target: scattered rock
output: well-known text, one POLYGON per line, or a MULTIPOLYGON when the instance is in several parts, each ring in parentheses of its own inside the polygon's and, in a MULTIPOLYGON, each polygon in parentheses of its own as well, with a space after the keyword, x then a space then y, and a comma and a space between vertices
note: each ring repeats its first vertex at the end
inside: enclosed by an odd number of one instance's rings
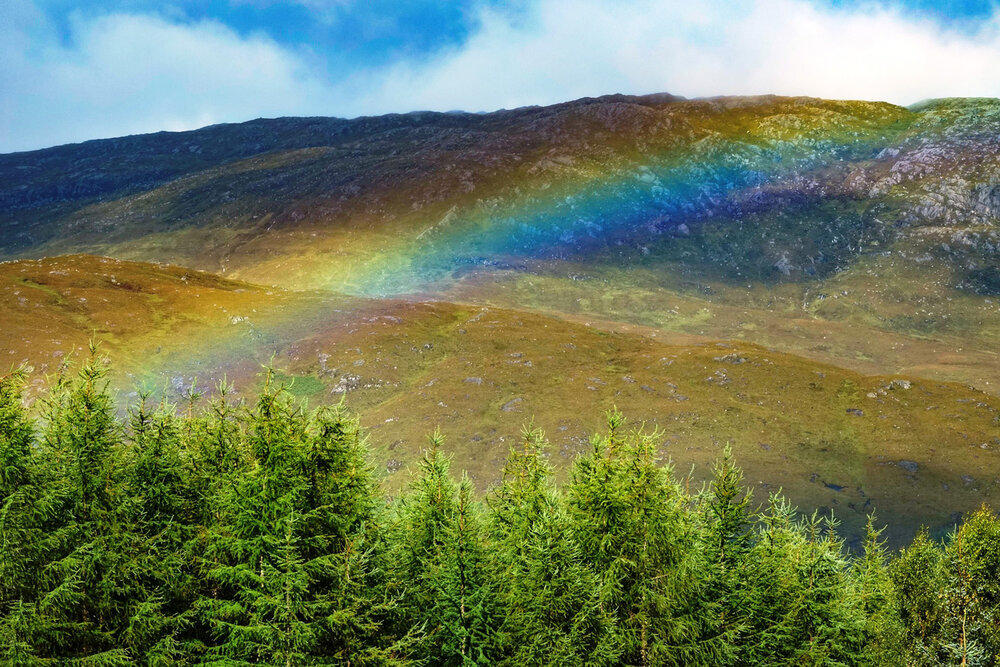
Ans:
POLYGON ((901 460, 896 462, 896 465, 910 473, 916 473, 919 469, 919 464, 913 461, 907 460, 901 460))
POLYGON ((714 357, 714 361, 719 362, 733 364, 741 364, 746 362, 748 360, 746 358, 741 356, 734 352, 722 356, 714 357))
POLYGON ((861 417, 861 416, 865 416, 863 410, 858 408, 847 408, 845 412, 848 414, 861 417))
POLYGON ((524 400, 519 397, 511 400, 504 404, 500 409, 505 412, 510 412, 514 411, 517 407, 524 400))
POLYGON ((465 384, 466 383, 478 385, 481 385, 483 382, 482 378, 478 377, 469 377, 464 380, 465 384))
POLYGON ((331 393, 336 394, 342 394, 356 389, 361 386, 361 379, 359 376, 350 374, 345 374, 338 379, 338 383, 331 389, 331 393))
POLYGON ((725 386, 731 382, 731 380, 723 369, 718 369, 713 375, 708 377, 705 381, 711 383, 716 383, 721 386, 725 386))

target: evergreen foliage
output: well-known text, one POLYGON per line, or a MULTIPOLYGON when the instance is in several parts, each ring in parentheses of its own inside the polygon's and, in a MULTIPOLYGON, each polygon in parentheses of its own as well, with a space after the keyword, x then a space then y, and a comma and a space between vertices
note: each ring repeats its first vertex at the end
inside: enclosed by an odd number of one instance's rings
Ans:
POLYGON ((554 481, 543 432, 529 425, 507 459, 500 484, 480 497, 467 477, 455 480, 440 432, 435 432, 407 493, 393 501, 384 498, 369 462, 366 435, 343 405, 308 412, 267 374, 263 391, 251 406, 235 400, 224 383, 204 408, 193 391, 183 410, 143 397, 122 417, 107 389, 106 366, 94 349, 76 374, 60 373, 48 395, 25 408, 26 369, 15 369, 0 378, 0 663, 108 665, 239 664, 308 665, 997 665, 1000 660, 1000 518, 987 507, 971 514, 944 541, 934 541, 925 530, 899 554, 889 553, 873 516, 862 551, 850 553, 837 533, 834 517, 801 516, 778 494, 756 505, 727 446, 707 487, 693 494, 657 458, 658 433, 629 427, 615 410, 562 489, 554 481))
POLYGON ((569 516, 553 483, 551 470, 544 456, 546 443, 541 430, 528 427, 524 430, 521 449, 512 448, 505 466, 502 483, 490 499, 492 536, 498 601, 503 611, 504 620, 500 629, 502 654, 506 663, 512 665, 610 665, 618 663, 621 652, 617 645, 614 620, 602 607, 595 574, 584 560, 569 516))
POLYGON ((421 636, 411 656, 418 660, 430 660, 439 665, 487 665, 493 663, 492 649, 495 617, 492 613, 489 569, 487 564, 484 521, 481 507, 475 500, 471 482, 466 477, 456 484, 450 474, 450 459, 442 452, 443 438, 438 430, 430 438, 431 446, 420 463, 419 474, 410 491, 401 501, 394 539, 396 546, 393 557, 397 577, 403 585, 402 606, 405 620, 421 636))
POLYGON ((646 665, 718 664, 725 661, 729 648, 719 631, 717 606, 708 595, 707 577, 708 565, 696 513, 688 511, 688 498, 672 478, 670 469, 656 465, 656 434, 639 430, 625 431, 625 419, 617 410, 608 414, 608 433, 594 438, 592 453, 577 460, 567 491, 567 502, 575 536, 584 559, 596 574, 600 608, 612 614, 621 660, 627 664, 646 665))

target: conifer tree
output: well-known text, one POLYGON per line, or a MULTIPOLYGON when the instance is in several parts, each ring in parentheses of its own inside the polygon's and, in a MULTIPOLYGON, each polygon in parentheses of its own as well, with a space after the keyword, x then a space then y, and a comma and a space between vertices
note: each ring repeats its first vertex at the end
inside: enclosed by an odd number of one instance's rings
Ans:
POLYGON ((25 412, 22 402, 22 390, 27 370, 22 367, 0 377, 0 614, 31 586, 31 577, 28 571, 37 555, 30 552, 30 543, 32 539, 32 505, 34 486, 37 481, 32 449, 34 438, 33 427, 25 412))
POLYGON ((31 448, 34 438, 33 426, 26 414, 23 404, 22 390, 28 373, 28 368, 21 366, 0 377, 0 500, 5 500, 18 489, 24 485, 30 483, 30 473, 32 454, 31 448))
POLYGON ((115 417, 107 383, 107 367, 97 355, 96 345, 91 345, 89 359, 83 364, 76 379, 60 378, 46 406, 43 456, 52 476, 48 490, 53 520, 46 526, 38 594, 32 614, 32 643, 39 657, 63 661, 83 659, 92 664, 125 664, 130 656, 119 641, 137 597, 143 597, 131 575, 129 557, 134 554, 133 535, 127 523, 127 507, 119 465, 122 431, 115 417))
POLYGON ((575 535, 585 560, 591 565, 597 577, 601 609, 613 614, 623 663, 641 665, 664 665, 721 664, 728 660, 728 647, 718 628, 718 611, 708 596, 705 583, 707 562, 693 514, 687 510, 688 499, 671 477, 669 469, 656 465, 655 434, 625 430, 622 414, 615 410, 608 414, 608 434, 593 440, 593 453, 577 460, 568 489, 569 508, 575 535))
POLYGON ((401 601, 404 621, 410 628, 419 629, 422 635, 412 654, 413 659, 429 660, 438 665, 488 665, 494 663, 495 625, 491 579, 488 575, 484 525, 471 483, 466 477, 456 484, 450 475, 450 460, 442 453, 443 438, 437 430, 431 437, 431 447, 421 460, 419 476, 401 502, 395 545, 396 576, 403 586, 401 601))
POLYGON ((195 500, 192 522, 196 528, 186 547, 187 559, 194 565, 196 574, 195 611, 190 636, 203 648, 216 643, 208 614, 202 612, 208 600, 217 600, 233 591, 223 591, 219 582, 207 575, 224 564, 225 550, 218 548, 218 536, 225 533, 232 506, 229 500, 239 496, 238 486, 250 469, 252 459, 247 446, 250 413, 242 399, 233 399, 233 386, 223 379, 217 386, 214 396, 204 404, 199 403, 203 395, 192 386, 186 393, 186 407, 179 424, 181 450, 184 454, 186 492, 195 500))
POLYGON ((189 485, 189 469, 185 463, 181 442, 182 423, 166 405, 161 405, 151 413, 147 408, 146 396, 142 396, 140 404, 132 413, 129 435, 130 443, 126 484, 136 551, 132 560, 133 579, 141 582, 144 596, 138 600, 122 636, 122 642, 138 660, 148 664, 173 664, 198 652, 198 644, 189 633, 194 620, 192 608, 198 588, 196 573, 187 547, 196 532, 198 499, 189 485))
POLYGON ((187 392, 187 408, 180 427, 181 449, 185 452, 187 464, 190 468, 188 483, 192 492, 207 502, 200 502, 201 513, 198 518, 203 525, 213 525, 221 520, 219 504, 210 501, 224 492, 232 492, 232 488, 251 464, 252 457, 248 449, 248 423, 246 406, 242 400, 235 400, 232 396, 234 387, 224 380, 217 385, 215 395, 200 412, 196 409, 202 396, 192 388, 187 392))
POLYGON ((835 521, 813 515, 800 522, 796 520, 793 508, 781 496, 773 495, 767 511, 763 514, 760 535, 746 555, 739 592, 744 604, 743 628, 736 663, 742 665, 771 664, 855 664, 859 661, 864 635, 864 613, 852 594, 842 541, 835 535, 835 521))
POLYGON ((945 612, 941 650, 945 658, 957 664, 973 667, 992 664, 1000 657, 1000 522, 995 514, 986 507, 966 516, 961 526, 953 533, 945 552, 950 577, 943 596, 945 612))
MULTIPOLYGON (((384 548, 376 524, 379 519, 376 486, 365 458, 366 446, 358 425, 342 407, 322 411, 312 420, 290 401, 284 389, 275 387, 268 371, 263 392, 248 419, 246 448, 252 464, 231 484, 218 487, 215 525, 205 560, 210 586, 198 604, 217 641, 209 650, 207 658, 249 663, 261 661, 278 664, 390 664, 396 661, 394 642, 381 633, 383 621, 391 615, 395 601, 382 573, 384 548)), ((218 424, 210 436, 210 443, 240 432, 218 424)), ((211 451, 232 451, 232 443, 219 442, 211 451)), ((217 419, 229 421, 217 408, 217 419)))
POLYGON ((214 528, 206 556, 212 559, 206 564, 211 590, 198 604, 218 642, 210 648, 208 658, 244 663, 298 664, 306 660, 317 640, 309 600, 309 577, 303 566, 302 546, 303 500, 307 492, 302 462, 306 444, 306 425, 303 413, 288 402, 286 395, 272 384, 272 374, 268 371, 264 389, 250 418, 248 446, 253 462, 234 486, 220 489, 215 501, 220 522, 214 528))
POLYGON ((727 444, 723 451, 723 457, 712 466, 714 475, 709 490, 709 495, 704 503, 708 511, 706 525, 708 555, 721 572, 731 571, 733 564, 739 562, 749 546, 751 537, 750 533, 752 514, 749 506, 752 500, 752 493, 743 486, 743 470, 735 463, 731 447, 727 444))
POLYGON ((31 609, 23 602, 34 594, 38 582, 39 562, 45 555, 36 547, 41 543, 45 518, 41 495, 44 490, 44 480, 33 455, 34 437, 33 425, 23 407, 22 390, 27 374, 27 368, 20 367, 0 377, 0 648, 0 660, 7 664, 29 664, 35 654, 30 638, 31 609))
POLYGON ((490 503, 495 559, 497 597, 502 606, 501 640, 508 665, 608 665, 618 663, 619 653, 610 616, 601 610, 596 578, 583 560, 560 496, 553 484, 551 469, 544 457, 545 439, 541 430, 529 427, 523 431, 522 449, 511 448, 504 470, 502 483, 490 503))
POLYGON ((943 601, 943 594, 948 579, 944 552, 930 538, 926 528, 920 530, 914 540, 890 565, 890 576, 899 601, 907 651, 907 663, 915 665, 939 665, 939 648, 946 611, 943 601))
POLYGON ((862 657, 867 665, 901 665, 905 664, 906 647, 898 597, 889 572, 889 558, 881 535, 884 529, 875 528, 875 515, 869 514, 867 524, 863 555, 853 563, 853 576, 857 596, 866 620, 864 646, 862 657))
POLYGON ((743 472, 734 461, 731 447, 727 444, 723 451, 723 456, 713 466, 713 478, 706 493, 699 498, 704 515, 704 536, 706 556, 709 566, 707 572, 709 597, 719 604, 720 628, 731 640, 738 637, 743 629, 742 617, 745 612, 741 593, 747 554, 752 542, 753 514, 750 509, 752 494, 743 485, 743 472))
POLYGON ((400 656, 408 641, 406 635, 394 637, 390 629, 398 613, 398 592, 388 576, 388 559, 384 504, 367 458, 368 444, 357 420, 341 405, 321 410, 316 417, 316 432, 311 437, 306 455, 307 487, 305 526, 309 539, 305 551, 313 587, 323 593, 317 609, 322 627, 316 653, 334 658, 346 665, 384 665, 401 663, 400 656))

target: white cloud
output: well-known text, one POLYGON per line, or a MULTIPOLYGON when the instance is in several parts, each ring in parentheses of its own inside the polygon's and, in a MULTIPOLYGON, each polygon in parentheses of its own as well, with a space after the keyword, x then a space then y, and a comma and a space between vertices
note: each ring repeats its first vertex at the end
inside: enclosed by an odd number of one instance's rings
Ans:
POLYGON ((116 14, 72 20, 68 41, 43 22, 28 0, 7 0, 0 27, 0 151, 18 150, 98 137, 167 129, 187 129, 210 123, 280 115, 358 115, 422 109, 484 110, 561 101, 587 95, 664 91, 687 96, 769 93, 886 100, 904 104, 939 96, 1000 96, 1000 16, 981 24, 976 33, 949 31, 936 23, 882 8, 836 9, 808 0, 536 0, 526 10, 513 14, 484 8, 478 16, 478 30, 461 46, 426 59, 397 61, 386 67, 354 72, 335 82, 310 67, 304 53, 291 50, 262 35, 243 36, 216 22, 183 23, 158 15, 116 14))
POLYGON ((253 117, 308 113, 335 114, 336 91, 308 71, 304 60, 262 35, 243 37, 217 22, 173 23, 159 16, 116 14, 85 20, 77 16, 71 20, 70 42, 64 43, 36 17, 30 28, 4 30, 0 37, 8 46, 0 48, 4 66, 0 72, 0 150, 18 150, 94 138, 153 131, 190 129, 216 122, 245 120, 253 117))
POLYGON ((1000 23, 995 17, 972 34, 948 31, 936 23, 882 8, 835 9, 802 0, 711 0, 696 3, 683 0, 539 0, 528 18, 513 23, 504 14, 483 11, 480 30, 461 48, 425 63, 398 63, 381 74, 380 84, 357 103, 359 112, 398 106, 402 100, 408 107, 485 109, 554 102, 582 96, 614 92, 635 93, 664 91, 687 96, 766 93, 883 100, 906 104, 930 97, 955 96, 1000 96, 1000 23))

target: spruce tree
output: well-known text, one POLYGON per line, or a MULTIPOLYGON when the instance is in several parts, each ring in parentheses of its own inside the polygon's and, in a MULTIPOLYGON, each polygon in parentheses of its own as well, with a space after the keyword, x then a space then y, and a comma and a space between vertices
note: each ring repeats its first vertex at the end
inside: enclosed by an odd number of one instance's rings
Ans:
POLYGON ((13 493, 23 486, 30 483, 30 469, 32 465, 32 446, 34 439, 34 428, 24 409, 22 391, 28 372, 27 367, 21 366, 0 377, 0 500, 5 500, 13 493))
POLYGON ((986 506, 977 511, 966 516, 961 526, 953 533, 945 551, 949 579, 943 597, 945 612, 941 650, 944 658, 958 664, 972 667, 994 664, 1000 657, 1000 520, 986 506))
POLYGON ((134 657, 146 664, 176 664, 197 654, 199 647, 190 630, 194 620, 192 608, 198 589, 197 579, 188 546, 197 531, 198 499, 189 485, 189 471, 181 445, 182 421, 164 404, 150 412, 144 395, 139 406, 132 412, 129 433, 130 446, 126 481, 131 512, 130 518, 136 552, 133 557, 133 578, 141 583, 144 597, 138 600, 122 636, 122 642, 134 657))
POLYGON ((217 641, 208 651, 208 659, 221 659, 242 664, 256 663, 297 664, 304 662, 315 644, 316 634, 309 602, 309 578, 303 566, 302 512, 307 491, 302 462, 306 444, 306 421, 301 411, 290 404, 282 390, 274 387, 268 371, 263 390, 251 415, 248 444, 253 463, 233 486, 222 487, 213 501, 220 522, 214 526, 207 554, 206 573, 211 588, 198 604, 217 641))
POLYGON ((738 638, 743 629, 743 601, 740 591, 745 574, 746 556, 751 545, 754 515, 750 508, 752 494, 743 486, 743 473, 733 459, 731 447, 727 444, 723 451, 723 456, 713 466, 713 478, 706 493, 699 498, 704 516, 704 537, 706 557, 708 561, 708 596, 719 604, 720 629, 727 637, 727 642, 738 638))
MULTIPOLYGON (((241 663, 267 662, 277 664, 388 664, 396 661, 394 641, 381 633, 384 620, 391 615, 395 601, 383 578, 383 547, 376 523, 379 518, 376 486, 365 458, 366 446, 358 425, 343 408, 321 411, 313 420, 291 402, 283 388, 275 387, 268 371, 264 389, 248 418, 245 447, 251 463, 231 484, 217 486, 214 515, 219 518, 212 531, 204 562, 209 585, 198 605, 215 638, 206 658, 241 663)), ((208 441, 219 444, 209 451, 232 451, 232 443, 216 441, 217 436, 241 432, 218 425, 208 441)), ((217 411, 219 421, 229 421, 217 411)))
POLYGON ((622 650, 621 662, 639 665, 673 665, 718 664, 728 661, 728 648, 718 626, 719 613, 706 588, 707 561, 695 517, 687 508, 689 500, 672 478, 669 469, 656 465, 656 434, 634 430, 626 432, 622 414, 613 410, 608 416, 608 433, 593 440, 593 453, 576 461, 567 493, 574 534, 585 559, 595 571, 600 599, 600 608, 615 617, 616 639, 622 650))
POLYGON ((723 451, 723 456, 713 465, 713 479, 710 485, 708 497, 702 501, 707 510, 706 531, 708 555, 717 568, 724 573, 733 570, 733 564, 739 562, 744 555, 751 541, 751 521, 753 517, 750 507, 753 495, 743 484, 743 471, 734 461, 731 446, 727 445, 723 451))
POLYGON ((33 453, 34 436, 33 425, 26 415, 22 401, 22 388, 28 371, 22 367, 0 377, 0 614, 32 588, 33 578, 30 571, 38 555, 30 550, 35 524, 32 506, 38 480, 33 453))
POLYGON ((304 551, 313 588, 318 591, 317 613, 322 627, 317 643, 316 654, 333 658, 345 665, 379 665, 398 664, 409 638, 392 636, 391 625, 398 615, 398 592, 388 575, 389 561, 384 502, 368 460, 368 442, 356 419, 341 405, 320 410, 316 417, 316 428, 306 452, 307 492, 304 526, 309 537, 304 551))
POLYGON ((742 569, 738 594, 743 602, 743 629, 739 643, 736 665, 855 664, 860 660, 864 638, 864 612, 853 595, 842 541, 835 534, 835 521, 813 515, 801 521, 796 519, 794 510, 781 496, 773 495, 766 513, 762 514, 760 531, 752 548, 747 552, 742 569))
POLYGON ((889 567, 889 557, 881 535, 884 529, 875 528, 875 515, 868 515, 863 555, 855 560, 853 566, 853 579, 857 596, 866 620, 863 656, 865 664, 876 666, 904 665, 906 648, 903 624, 900 615, 900 602, 891 578, 889 567))
POLYGON ((46 526, 38 594, 34 602, 31 641, 39 657, 59 661, 84 660, 92 664, 125 664, 130 658, 120 639, 137 599, 144 597, 132 575, 130 557, 136 553, 127 517, 127 499, 122 482, 121 458, 122 430, 114 415, 112 399, 108 391, 107 368, 92 344, 89 358, 82 366, 76 379, 60 378, 47 402, 42 456, 52 476, 47 486, 47 503, 52 507, 52 519, 46 526))
POLYGON ((10 665, 29 664, 35 655, 31 640, 32 607, 25 602, 34 595, 39 579, 39 566, 44 554, 38 547, 42 540, 46 516, 43 502, 44 480, 34 455, 34 428, 24 409, 22 392, 27 373, 27 368, 20 367, 0 377, 0 648, 0 660, 10 665))
POLYGON ((403 587, 401 601, 404 623, 410 629, 419 631, 420 638, 410 655, 415 659, 439 665, 489 665, 495 662, 495 639, 494 594, 490 587, 483 519, 470 481, 464 477, 459 484, 450 477, 450 461, 441 450, 443 438, 437 430, 431 437, 431 446, 421 461, 419 475, 400 503, 394 559, 397 579, 403 587))
POLYGON ((233 398, 233 387, 224 380, 217 385, 215 395, 201 412, 195 410, 201 395, 192 388, 187 394, 187 409, 180 428, 181 448, 185 453, 189 468, 189 484, 194 494, 201 498, 199 521, 207 526, 220 522, 219 505, 210 501, 224 492, 232 492, 232 487, 240 478, 250 465, 252 457, 248 449, 248 421, 244 402, 233 398))
POLYGON ((940 664, 939 652, 946 615, 943 595, 948 579, 944 552, 930 538, 926 529, 921 529, 911 543, 890 565, 889 571, 900 606, 901 618, 904 628, 908 664, 924 666, 940 664))
POLYGON ((500 634, 506 665, 616 665, 621 654, 615 640, 612 617, 601 609, 596 577, 584 561, 559 493, 554 487, 551 468, 544 457, 545 439, 541 430, 529 427, 523 432, 521 449, 512 448, 504 468, 502 483, 490 501, 497 593, 504 619, 500 634))

